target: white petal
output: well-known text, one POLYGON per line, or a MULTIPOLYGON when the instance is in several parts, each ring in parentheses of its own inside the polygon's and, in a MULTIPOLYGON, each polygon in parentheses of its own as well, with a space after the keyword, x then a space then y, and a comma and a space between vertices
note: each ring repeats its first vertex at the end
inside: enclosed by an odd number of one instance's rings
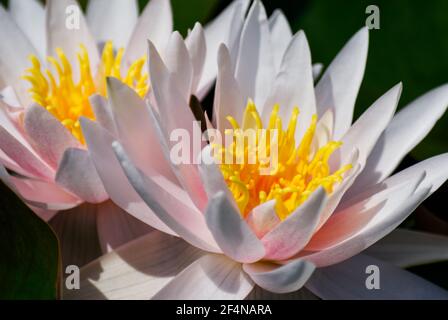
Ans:
POLYGON ((97 209, 97 230, 102 252, 109 252, 122 245, 147 234, 150 232, 154 231, 154 229, 137 219, 120 208, 111 201, 107 201, 99 205, 97 209))
POLYGON ((405 183, 410 180, 423 174, 424 178, 418 187, 419 190, 428 188, 432 194, 436 190, 448 179, 448 152, 425 160, 418 163, 401 171, 381 182, 367 188, 357 194, 356 196, 344 198, 341 208, 345 208, 354 203, 368 198, 378 192, 379 192, 387 187, 391 187, 405 183))
POLYGON ((212 148, 209 144, 201 151, 201 159, 199 167, 199 172, 201 176, 202 181, 204 185, 204 189, 206 193, 208 198, 212 198, 219 192, 224 192, 229 199, 233 199, 229 189, 220 170, 218 165, 213 157, 212 152, 212 148))
MULTIPOLYGON (((197 206, 202 210, 205 206, 206 197, 202 187, 197 167, 193 162, 198 156, 205 143, 202 139, 202 132, 187 102, 181 94, 174 81, 153 44, 149 43, 149 57, 150 76, 154 94, 160 114, 160 122, 154 114, 151 115, 159 136, 159 140, 164 144, 165 159, 169 159, 175 173, 180 182, 190 195, 197 206), (170 153, 176 141, 171 139, 172 132, 178 132, 183 129, 184 133, 188 133, 188 146, 184 144, 182 148, 189 152, 189 163, 184 163, 183 161, 179 164, 171 161, 170 153)), ((184 142, 181 140, 178 144, 184 142)))
POLYGON ((229 200, 227 196, 224 192, 218 192, 209 202, 206 213, 206 218, 207 224, 215 239, 219 246, 226 255, 237 261, 245 263, 251 263, 260 260, 265 255, 265 250, 261 241, 256 236, 242 218, 239 212, 235 207, 233 201, 229 200))
POLYGON ((109 131, 112 135, 116 136, 118 135, 116 126, 113 117, 113 113, 108 103, 107 99, 97 93, 89 98, 90 104, 95 115, 96 122, 97 122, 104 128, 109 131))
POLYGON ((348 159, 349 152, 355 148, 359 149, 359 159, 363 166, 375 144, 391 120, 396 109, 402 88, 401 82, 388 91, 373 103, 361 116, 346 133, 342 139, 343 145, 337 152, 341 158, 340 164, 346 164, 348 159))
POLYGON ((87 13, 87 21, 94 37, 100 43, 112 40, 115 47, 120 48, 126 46, 137 22, 138 16, 138 5, 136 0, 128 0, 124 1, 120 0, 92 0, 88 2, 87 13))
POLYGON ((208 229, 203 215, 192 203, 185 192, 162 177, 156 177, 152 178, 147 176, 137 168, 130 160, 119 143, 115 142, 113 145, 116 155, 125 173, 135 190, 145 202, 153 211, 159 219, 186 241, 193 245, 206 251, 216 252, 220 251, 208 229))
POLYGON ((127 244, 108 254, 103 256, 81 269, 80 290, 68 290, 64 292, 64 299, 112 299, 132 299, 137 300, 150 299, 162 288, 181 271, 200 256, 201 252, 180 239, 157 232, 153 232, 147 235, 127 244))
POLYGON ((320 76, 323 70, 323 64, 319 63, 315 63, 312 68, 313 74, 313 80, 316 81, 320 76))
POLYGON ((203 300, 240 300, 245 298, 251 291, 253 287, 253 283, 249 278, 242 270, 241 265, 221 255, 207 255, 202 257, 190 265, 177 276, 165 287, 155 295, 153 299, 160 300, 194 300, 198 299, 203 300))
POLYGON ((299 290, 306 282, 312 274, 316 267, 311 263, 300 259, 281 266, 270 263, 263 262, 251 264, 244 264, 243 269, 251 278, 255 283, 264 289, 276 293, 290 293, 299 290))
POLYGON ((223 43, 229 46, 233 51, 233 49, 237 50, 237 44, 243 23, 243 18, 249 4, 250 0, 235 0, 217 17, 205 27, 204 31, 205 35, 207 52, 202 78, 198 86, 198 96, 201 100, 205 96, 216 77, 217 72, 216 59, 219 47, 223 43))
POLYGON ((314 89, 314 82, 312 72, 311 55, 307 39, 303 31, 299 31, 293 38, 287 48, 282 60, 280 71, 275 80, 272 92, 270 94, 263 109, 263 118, 267 123, 273 107, 277 102, 280 106, 279 116, 283 119, 290 119, 292 111, 294 107, 298 107, 300 111, 295 137, 296 141, 300 141, 311 123, 312 116, 316 113, 316 105, 314 89))
POLYGON ((218 53, 218 75, 215 89, 214 108, 213 116, 215 125, 220 132, 224 132, 222 130, 231 126, 227 122, 226 117, 229 115, 233 117, 238 121, 242 121, 245 104, 245 101, 242 95, 238 84, 233 74, 233 70, 232 63, 229 51, 225 45, 220 45, 218 53))
POLYGON ((175 31, 171 36, 167 46, 165 57, 165 61, 166 65, 172 76, 179 90, 185 101, 189 101, 191 90, 193 78, 193 66, 191 61, 189 52, 182 37, 179 32, 175 31))
POLYGON ((171 5, 169 0, 150 0, 139 19, 126 48, 125 57, 124 56, 125 66, 129 67, 135 60, 140 58, 146 54, 147 50, 147 39, 154 43, 158 50, 164 51, 170 36, 173 30, 173 21, 171 5))
POLYGON ((281 68, 280 67, 284 54, 293 36, 291 28, 284 14, 280 9, 276 9, 270 17, 269 20, 270 37, 272 46, 273 54, 273 59, 276 72, 281 68))
POLYGON ((3 88, 7 86, 12 86, 16 91, 22 104, 26 106, 31 102, 27 89, 28 87, 25 82, 21 77, 25 69, 30 66, 30 62, 27 60, 30 54, 39 55, 36 51, 29 40, 12 19, 2 6, 0 6, 0 39, 3 39, 0 43, 0 88, 3 88))
POLYGON ((359 174, 361 170, 361 166, 358 162, 359 152, 356 148, 352 153, 351 159, 348 163, 353 164, 353 168, 346 172, 343 180, 341 184, 337 185, 334 191, 329 197, 327 205, 323 212, 321 216, 321 220, 318 227, 316 231, 322 227, 325 223, 332 215, 342 200, 344 195, 353 183, 359 174))
POLYGON ((321 215, 327 203, 326 191, 321 187, 315 191, 305 203, 300 206, 288 217, 265 235, 262 239, 266 252, 265 258, 271 260, 283 260, 289 258, 302 250, 311 238, 321 219, 321 215))
POLYGON ((63 271, 66 265, 74 265, 81 267, 97 258, 102 254, 98 238, 96 223, 96 218, 97 210, 96 205, 86 203, 69 210, 60 212, 48 222, 56 233, 59 239, 62 257, 63 271))
POLYGON ((359 255, 342 263, 329 267, 317 269, 305 286, 315 294, 324 299, 357 299, 374 300, 378 299, 383 300, 399 300, 410 299, 414 300, 431 299, 448 299, 448 291, 441 288, 407 271, 398 268, 376 259, 363 255, 359 255), (366 287, 366 268, 371 265, 377 266, 380 271, 380 290, 368 290, 366 287))
POLYGON ((26 173, 26 175, 32 177, 36 177, 46 179, 52 179, 54 175, 54 169, 50 168, 32 149, 29 145, 24 145, 19 141, 7 130, 4 127, 0 126, 0 147, 2 151, 20 167, 21 171, 26 173))
POLYGON ((15 1, 10 1, 9 6, 9 10, 13 19, 25 34, 36 49, 42 59, 45 57, 46 44, 45 41, 45 12, 44 8, 40 2, 36 0, 17 0, 15 1))
POLYGON ((372 185, 385 179, 397 166, 406 154, 412 150, 429 132, 434 125, 444 113, 448 105, 448 85, 444 85, 422 96, 397 113, 378 141, 376 145, 368 159, 366 166, 362 173, 358 178, 354 185, 355 190, 359 190, 361 186, 372 185))
POLYGON ((114 138, 104 129, 96 123, 86 119, 81 119, 81 124, 83 132, 90 154, 107 193, 115 203, 136 218, 157 229, 170 234, 174 234, 148 207, 136 192, 130 184, 113 152, 112 145, 114 138))
POLYGON ((175 78, 171 76, 170 72, 162 60, 161 57, 153 44, 149 41, 149 72, 152 86, 158 109, 160 114, 161 120, 168 133, 171 133, 175 129, 180 128, 188 130, 192 134, 192 127, 195 119, 188 105, 188 101, 179 89, 175 78), (178 116, 173 117, 173 113, 178 116))
POLYGON ((5 168, 6 167, 0 165, 0 180, 15 192, 17 196, 21 198, 33 211, 47 222, 55 213, 55 211, 74 208, 82 202, 81 200, 59 187, 55 183, 34 179, 29 179, 10 175, 5 168))
POLYGON ((315 152, 332 140, 333 125, 333 121, 334 117, 331 109, 328 109, 317 122, 315 133, 313 140, 313 144, 312 144, 314 152, 315 152))
POLYGON ((73 148, 69 148, 64 153, 59 165, 55 180, 58 184, 69 190, 85 201, 91 203, 101 203, 109 198, 98 175, 92 160, 87 151, 85 150, 73 148))
MULTIPOLYGON (((84 15, 81 9, 75 0, 48 0, 46 10, 47 44, 47 51, 46 56, 56 56, 55 48, 60 48, 64 51, 72 66, 78 66, 77 54, 80 50, 80 45, 83 44, 86 48, 89 54, 90 64, 91 70, 96 70, 99 62, 99 55, 96 43, 90 32, 84 15)), ((75 82, 79 77, 79 73, 78 68, 73 68, 75 82)))
POLYGON ((311 261, 318 266, 328 266, 345 260, 359 253, 389 233, 407 218, 420 203, 426 199, 429 194, 429 190, 425 189, 418 191, 397 207, 379 211, 369 223, 359 232, 345 241, 325 250, 310 254, 305 256, 307 260, 311 261))
POLYGON ((175 179, 161 149, 160 143, 150 118, 148 108, 144 101, 140 98, 136 92, 116 78, 107 78, 107 85, 109 97, 109 105, 113 115, 119 138, 132 158, 141 169, 146 173, 155 171, 164 175, 174 181, 175 179))
POLYGON ((20 103, 19 99, 13 87, 12 86, 8 86, 0 90, 0 100, 5 104, 13 108, 17 108, 19 110, 23 110, 23 107, 20 103))
POLYGON ((191 87, 191 93, 197 95, 198 86, 203 74, 204 66, 206 60, 207 50, 205 36, 204 31, 199 23, 195 23, 193 30, 189 34, 185 42, 188 49, 192 64, 193 70, 193 79, 191 87))
POLYGON ((272 86, 272 82, 274 74, 274 67, 270 50, 269 27, 265 10, 261 2, 257 0, 253 4, 250 10, 242 31, 240 42, 238 60, 236 67, 236 78, 239 84, 244 97, 246 98, 252 98, 259 109, 257 110, 261 113, 267 96, 272 86))
POLYGON ((248 215, 246 219, 247 222, 259 239, 261 238, 266 234, 277 226, 281 222, 275 210, 276 200, 270 200, 254 208, 248 215))
POLYGON ((368 30, 366 26, 353 36, 331 63, 319 82, 316 87, 316 95, 317 109, 320 116, 329 108, 334 108, 335 114, 335 124, 334 139, 340 139, 349 128, 352 122, 354 105, 363 77, 366 63, 368 46, 368 30))
POLYGON ((445 236, 412 230, 402 229, 397 229, 370 247, 364 252, 368 255, 395 265, 404 268, 422 264, 433 263, 448 260, 448 238, 445 236))
POLYGON ((368 225, 376 215, 381 215, 386 217, 388 213, 404 204, 414 192, 423 179, 424 174, 421 173, 399 184, 388 187, 384 186, 382 190, 378 190, 375 194, 351 205, 338 210, 314 236, 307 246, 306 250, 315 251, 320 251, 337 245, 348 240, 359 233, 364 228, 368 225))

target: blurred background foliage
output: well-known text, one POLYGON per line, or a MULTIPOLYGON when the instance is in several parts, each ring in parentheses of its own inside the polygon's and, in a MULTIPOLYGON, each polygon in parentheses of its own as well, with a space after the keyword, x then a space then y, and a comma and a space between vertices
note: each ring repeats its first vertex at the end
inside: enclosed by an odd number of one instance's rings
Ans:
MULTIPOLYGON (((446 16, 448 9, 448 1, 444 0, 377 0, 373 1, 355 0, 336 1, 332 0, 264 0, 269 15, 274 9, 280 8, 288 18, 294 32, 303 29, 309 41, 314 62, 320 62, 327 66, 350 37, 358 30, 363 27, 368 16, 365 9, 370 5, 377 5, 380 11, 380 30, 370 30, 370 41, 366 72, 359 94, 355 111, 357 117, 385 92, 399 81, 403 82, 403 91, 399 106, 399 109, 431 89, 448 82, 448 20, 446 16)), ((20 204, 20 200, 2 186, 0 204, 0 226, 9 232, 0 232, 0 247, 4 260, 10 263, 0 263, 0 277, 9 280, 0 285, 0 298, 54 298, 56 294, 56 275, 58 270, 55 262, 58 257, 57 242, 52 231, 24 206, 20 204), (13 287, 8 296, 4 296, 6 286, 13 287), (16 210, 18 212, 13 223, 9 221, 16 210), (15 247, 7 246, 11 241, 16 243, 15 247), (45 240, 38 245, 37 238, 41 238, 45 240), (30 247, 34 248, 33 253, 28 252, 30 247), (25 284, 33 283, 32 288, 25 284)), ((171 0, 174 13, 175 28, 185 35, 197 20, 204 25, 220 13, 232 0, 171 0)), ((405 166, 415 161, 448 151, 448 112, 428 136, 411 154, 406 160, 405 166)), ((447 263, 440 263, 429 266, 412 268, 411 270, 448 289, 448 278, 446 274, 447 263)), ((448 221, 445 202, 447 191, 446 187, 431 197, 432 204, 427 201, 426 205, 444 219, 444 223, 448 221)), ((414 227, 416 223, 415 214, 406 221, 406 226, 414 227)), ((139 0, 140 9, 144 8, 148 0, 139 0)), ((84 9, 88 0, 80 0, 84 9)), ((0 0, 3 5, 7 6, 7 0, 0 0)), ((446 224, 444 233, 448 233, 446 224)))

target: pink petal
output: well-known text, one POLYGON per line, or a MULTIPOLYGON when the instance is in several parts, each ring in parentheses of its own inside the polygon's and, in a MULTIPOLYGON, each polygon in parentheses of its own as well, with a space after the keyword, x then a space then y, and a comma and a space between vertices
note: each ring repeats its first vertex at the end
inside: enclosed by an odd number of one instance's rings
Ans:
POLYGON ((135 166, 124 151, 120 144, 116 142, 113 145, 117 157, 130 182, 136 191, 157 216, 163 222, 186 241, 195 246, 204 250, 214 252, 220 252, 220 251, 208 229, 203 215, 192 203, 186 192, 165 178, 161 176, 152 175, 152 177, 148 177, 135 166))
POLYGON ((102 252, 107 253, 122 245, 147 234, 154 231, 154 229, 137 219, 120 208, 111 201, 107 201, 97 206, 97 230, 102 252))
POLYGON ((24 128, 33 147, 48 164, 53 168, 57 168, 66 149, 71 148, 82 148, 82 146, 79 142, 55 117, 42 107, 35 104, 27 108, 24 118, 24 128))
POLYGON ((109 198, 99 176, 98 175, 92 160, 87 151, 75 148, 71 148, 66 150, 61 160, 55 180, 58 184, 69 190, 85 201, 91 203, 101 203, 109 198))
POLYGON ((248 224, 257 236, 259 238, 261 238, 274 228, 280 223, 280 219, 276 213, 275 208, 276 200, 271 200, 260 205, 254 208, 248 215, 246 219, 248 224))
POLYGON ((266 252, 265 259, 272 260, 283 260, 289 258, 302 250, 311 238, 321 218, 321 215, 327 203, 326 191, 321 187, 315 191, 305 203, 300 206, 288 217, 265 235, 262 239, 266 252))
POLYGON ((84 136, 89 149, 90 154, 107 193, 115 203, 136 218, 153 227, 169 234, 174 234, 148 207, 143 201, 130 184, 113 152, 112 145, 114 138, 104 129, 95 122, 85 119, 81 119, 81 124, 84 136))
POLYGON ((351 206, 339 211, 330 218, 326 223, 314 236, 306 248, 306 250, 315 251, 325 250, 341 243, 352 237, 362 230, 377 214, 383 210, 392 210, 405 202, 412 194, 422 179, 423 175, 416 175, 415 177, 394 187, 386 188, 370 197, 351 206))
POLYGON ((409 197, 398 207, 381 210, 363 229, 349 239, 329 248, 325 250, 314 253, 308 253, 301 256, 312 262, 317 266, 320 267, 331 265, 345 260, 359 253, 389 233, 401 223, 429 195, 429 189, 424 189, 416 193, 409 197))
POLYGON ((48 180, 54 176, 54 171, 47 166, 46 164, 31 148, 24 145, 8 132, 4 127, 0 126, 0 148, 13 162, 21 168, 19 172, 23 172, 32 177, 37 177, 48 180))
POLYGON ((193 263, 185 269, 152 298, 156 300, 190 300, 194 299, 211 300, 240 300, 245 298, 251 291, 253 287, 253 283, 242 270, 241 265, 221 255, 205 255, 193 263))
POLYGON ((20 194, 26 201, 31 202, 47 203, 49 207, 52 204, 65 205, 69 207, 73 207, 80 203, 80 199, 66 191, 55 183, 51 183, 40 180, 23 178, 11 176, 10 179, 17 189, 20 194))
POLYGON ((201 251, 189 245, 184 240, 155 231, 146 236, 137 239, 94 261, 81 269, 80 290, 68 290, 64 292, 64 299, 88 300, 107 299, 115 300, 122 299, 146 300, 150 299, 161 289, 165 286, 178 274, 203 254, 201 251))
POLYGON ((161 148, 159 140, 148 110, 149 108, 136 92, 116 78, 108 78, 107 83, 110 106, 117 130, 119 139, 123 144, 133 160, 145 173, 152 172, 158 172, 176 182, 176 180, 166 159, 161 148))
POLYGON ((265 250, 263 244, 256 236, 242 218, 239 212, 235 207, 233 201, 229 200, 224 192, 220 192, 210 199, 206 212, 206 220, 209 228, 219 246, 226 255, 239 262, 246 263, 251 263, 260 260, 265 254, 265 250))
POLYGON ((252 264, 244 264, 243 267, 244 271, 248 274, 255 283, 264 289, 276 293, 290 293, 299 290, 306 282, 312 274, 316 267, 311 263, 307 261, 299 259, 284 265, 280 266, 265 262, 261 262, 252 264))

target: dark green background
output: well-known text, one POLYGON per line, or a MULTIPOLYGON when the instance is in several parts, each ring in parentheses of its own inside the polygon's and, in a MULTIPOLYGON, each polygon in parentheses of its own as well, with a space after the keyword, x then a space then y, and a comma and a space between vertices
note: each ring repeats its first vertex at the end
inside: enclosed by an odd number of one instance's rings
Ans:
MULTIPOLYGON (((355 111, 357 117, 380 96, 398 82, 403 81, 403 93, 399 107, 404 106, 422 94, 448 81, 448 0, 389 0, 373 1, 351 0, 338 1, 312 0, 295 1, 291 0, 263 1, 269 13, 275 8, 282 8, 295 31, 303 29, 307 35, 310 45, 314 62, 320 62, 327 66, 349 38, 364 25, 367 17, 365 10, 368 5, 377 5, 380 10, 380 30, 371 30, 370 35, 370 45, 366 73, 358 98, 355 111)), ((0 199, 0 249, 2 256, 0 267, 0 279, 8 279, 0 282, 0 298, 56 298, 57 261, 58 257, 57 243, 51 230, 22 205, 6 188, 2 187, 0 199)), ((174 12, 175 28, 183 33, 197 21, 204 24, 218 14, 231 1, 225 0, 171 0, 174 12)), ((420 160, 439 153, 448 152, 448 113, 436 126, 430 134, 411 154, 414 159, 420 160)), ((412 270, 448 289, 448 278, 446 274, 447 263, 412 269, 412 270)), ((433 196, 443 200, 436 210, 446 219, 446 189, 433 196)), ((148 0, 141 0, 140 5, 142 9, 148 0)), ((412 226, 414 222, 412 217, 406 222, 412 226)), ((84 7, 87 1, 81 0, 84 7)), ((6 6, 6 0, 0 0, 6 6)))

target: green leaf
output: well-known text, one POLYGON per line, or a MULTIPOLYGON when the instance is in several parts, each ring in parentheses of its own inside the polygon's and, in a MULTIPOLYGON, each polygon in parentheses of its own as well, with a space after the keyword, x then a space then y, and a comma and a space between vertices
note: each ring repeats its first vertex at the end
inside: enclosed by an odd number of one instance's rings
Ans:
POLYGON ((58 239, 48 225, 38 217, 7 187, 2 183, 0 183, 0 268, 0 299, 54 299, 58 298, 59 260, 58 239))
MULTIPOLYGON (((395 84, 403 81, 403 92, 399 107, 402 107, 424 93, 448 81, 447 73, 448 67, 448 42, 446 34, 448 27, 448 20, 445 15, 448 10, 448 1, 442 0, 427 1, 423 4, 417 1, 399 0, 392 1, 378 0, 374 4, 378 6, 380 11, 380 30, 370 30, 369 53, 366 72, 356 105, 356 116, 358 116, 380 96, 395 84)), ((294 30, 303 29, 308 37, 313 56, 313 61, 323 63, 327 66, 349 38, 358 30, 363 27, 368 16, 365 12, 371 1, 349 0, 351 1, 308 1, 303 14, 295 19, 293 24, 294 30)), ((448 127, 448 113, 442 119, 428 136, 411 154, 419 160, 448 151, 448 139, 446 139, 446 131, 448 127)))

